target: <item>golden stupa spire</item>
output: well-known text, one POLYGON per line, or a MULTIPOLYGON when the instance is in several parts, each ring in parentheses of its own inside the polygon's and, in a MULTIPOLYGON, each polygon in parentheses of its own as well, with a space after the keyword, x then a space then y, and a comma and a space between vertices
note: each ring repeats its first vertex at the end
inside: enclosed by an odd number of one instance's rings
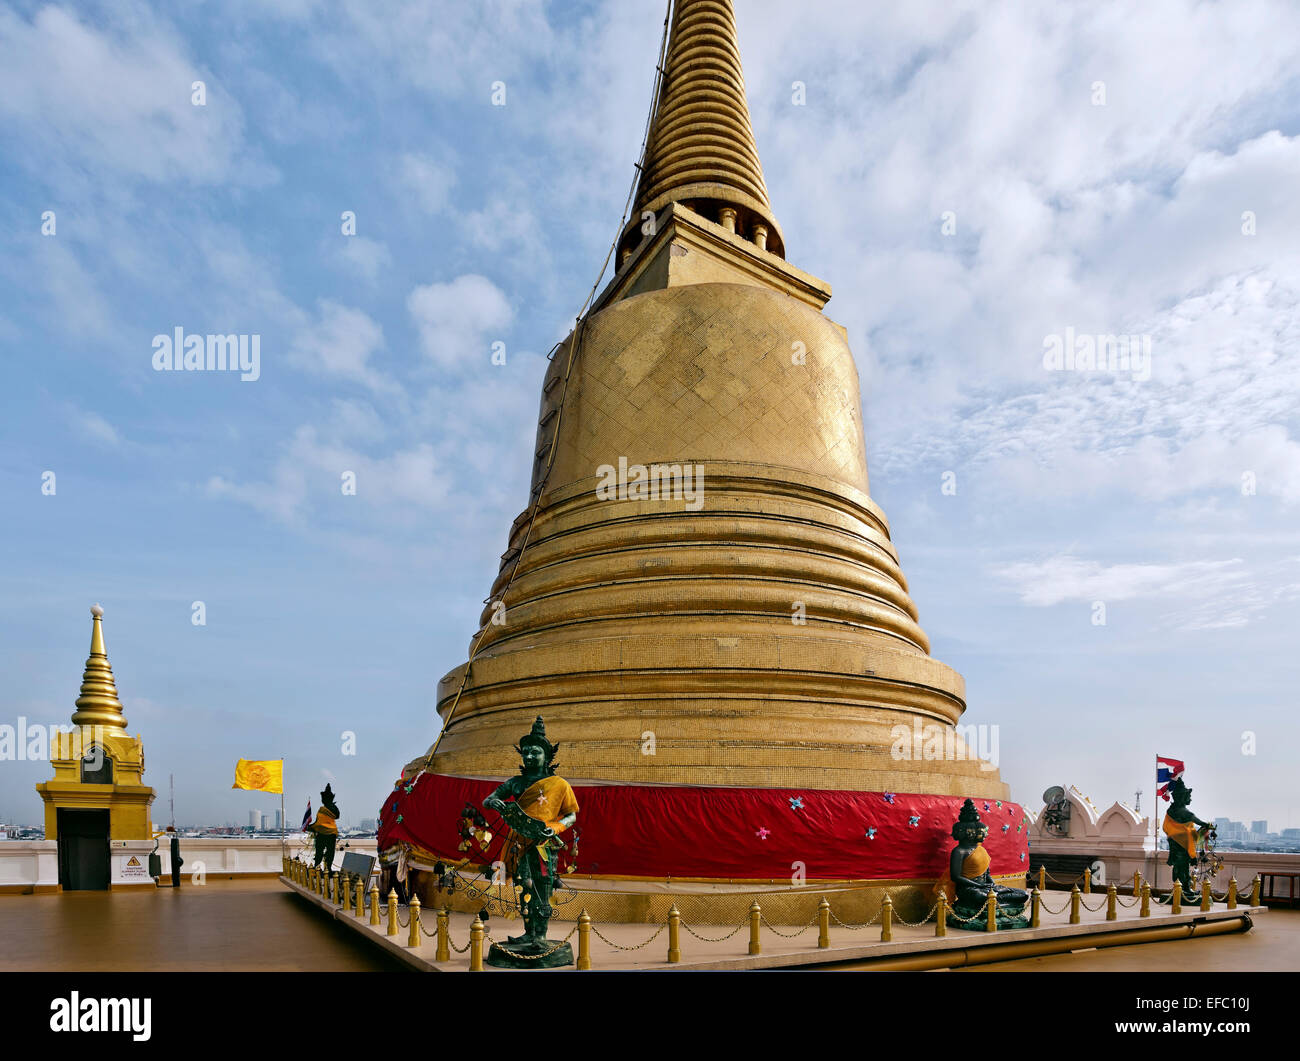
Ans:
POLYGON ((93 617, 90 653, 85 668, 79 696, 75 703, 77 709, 71 718, 75 726, 97 726, 125 731, 126 722, 116 688, 111 666, 107 658, 102 631, 103 608, 97 603, 90 608, 93 617))
POLYGON ((774 254, 784 258, 784 242, 770 204, 750 120, 731 0, 675 0, 668 49, 630 226, 624 236, 625 249, 639 243, 643 211, 659 211, 670 202, 680 202, 774 254))

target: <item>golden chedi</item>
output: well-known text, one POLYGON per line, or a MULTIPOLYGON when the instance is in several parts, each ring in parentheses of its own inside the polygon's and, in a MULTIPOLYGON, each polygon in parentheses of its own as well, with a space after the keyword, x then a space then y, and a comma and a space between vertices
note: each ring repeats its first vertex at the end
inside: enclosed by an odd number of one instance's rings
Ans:
MULTIPOLYGON (((806 862, 808 877, 905 881, 938 878, 963 797, 995 801, 1011 828, 994 832, 994 873, 1024 872, 1022 818, 992 764, 981 762, 953 730, 965 707, 962 676, 931 657, 885 517, 869 495, 858 377, 844 329, 823 314, 830 286, 785 261, 785 240, 771 208, 750 123, 730 0, 678 0, 632 219, 619 241, 617 274, 552 359, 543 384, 530 505, 515 521, 468 662, 443 677, 437 695, 445 729, 430 752, 407 765, 397 795, 415 779, 499 779, 516 770, 515 740, 540 714, 585 808, 580 875, 788 881, 791 861, 806 862), (670 801, 660 809, 677 823, 632 859, 609 830, 622 811, 593 803, 593 792, 611 801, 670 801), (795 818, 833 794, 840 837, 795 828, 795 818), (680 827, 694 797, 716 810, 700 836, 680 827), (925 756, 899 733, 940 736, 948 754, 925 756), (744 818, 730 853, 718 853, 717 821, 744 818)), ((389 807, 380 845, 428 850, 395 826, 389 807)))
POLYGON ((45 838, 58 841, 60 884, 65 891, 128 886, 154 886, 145 865, 152 835, 150 811, 156 793, 143 783, 144 755, 140 735, 130 736, 105 646, 102 628, 103 608, 96 604, 92 608, 92 638, 70 731, 62 732, 51 742, 50 755, 54 778, 35 786, 45 805, 45 838))

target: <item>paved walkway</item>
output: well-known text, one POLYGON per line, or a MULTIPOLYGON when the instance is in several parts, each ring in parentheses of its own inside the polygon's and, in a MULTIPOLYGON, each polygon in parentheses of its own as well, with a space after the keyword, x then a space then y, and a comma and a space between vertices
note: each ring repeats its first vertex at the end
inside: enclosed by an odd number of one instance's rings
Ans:
POLYGON ((998 963, 991 963, 960 970, 964 972, 997 971, 1031 972, 1068 971, 1110 972, 1119 971, 1201 971, 1209 972, 1300 971, 1300 910, 1274 906, 1255 920, 1251 932, 1209 938, 1102 949, 998 963))
POLYGON ((326 921, 272 877, 245 881, 211 881, 200 887, 187 882, 179 889, 165 888, 0 897, 0 970, 19 971, 394 971, 406 968, 338 925, 326 921))

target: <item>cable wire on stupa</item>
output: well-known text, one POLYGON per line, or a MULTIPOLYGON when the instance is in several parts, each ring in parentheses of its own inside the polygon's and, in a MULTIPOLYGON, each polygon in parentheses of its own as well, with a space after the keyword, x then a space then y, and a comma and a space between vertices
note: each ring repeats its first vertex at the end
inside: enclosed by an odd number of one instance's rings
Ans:
MULTIPOLYGON (((503 601, 517 573, 525 551, 529 543, 545 486, 553 467, 571 374, 580 353, 589 310, 611 261, 623 236, 630 210, 639 188, 648 150, 651 129, 657 112, 664 81, 664 68, 674 1, 668 1, 650 108, 648 112, 638 159, 615 237, 608 250, 596 279, 577 316, 557 410, 546 466, 532 494, 528 524, 509 576, 497 599, 503 601)), ((421 767, 421 773, 429 768, 443 736, 449 728, 457 706, 468 683, 474 660, 489 627, 485 624, 476 636, 458 688, 441 728, 421 767)), ((554 345, 548 355, 548 361, 563 344, 563 339, 554 345)))

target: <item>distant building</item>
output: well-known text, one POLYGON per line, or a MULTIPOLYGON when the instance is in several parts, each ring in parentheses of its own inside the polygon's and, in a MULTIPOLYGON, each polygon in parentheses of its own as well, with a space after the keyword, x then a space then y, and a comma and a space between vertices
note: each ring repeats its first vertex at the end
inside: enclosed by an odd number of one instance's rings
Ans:
POLYGON ((1288 828, 1281 831, 1281 838, 1289 840, 1300 840, 1300 828, 1288 828))
POLYGON ((1256 820, 1251 822, 1250 831, 1251 835, 1266 835, 1268 831, 1266 820, 1256 820))

